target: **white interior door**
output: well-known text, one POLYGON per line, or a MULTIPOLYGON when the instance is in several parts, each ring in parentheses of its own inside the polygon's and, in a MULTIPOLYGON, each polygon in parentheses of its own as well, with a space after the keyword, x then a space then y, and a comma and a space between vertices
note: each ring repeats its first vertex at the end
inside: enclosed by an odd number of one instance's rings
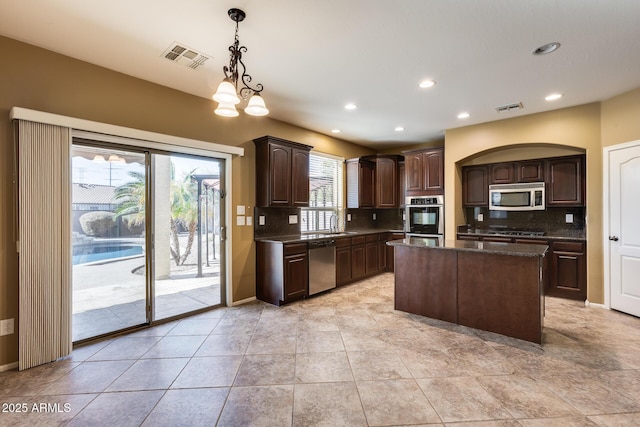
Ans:
POLYGON ((609 151, 608 170, 609 219, 608 226, 609 279, 611 308, 636 316, 640 316, 640 228, 637 223, 640 216, 640 140, 635 144, 626 145, 622 148, 609 151))

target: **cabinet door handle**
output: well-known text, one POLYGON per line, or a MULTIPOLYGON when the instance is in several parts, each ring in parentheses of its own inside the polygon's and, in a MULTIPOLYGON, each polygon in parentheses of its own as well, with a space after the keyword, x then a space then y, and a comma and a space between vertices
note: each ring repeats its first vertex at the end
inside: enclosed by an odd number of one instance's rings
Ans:
POLYGON ((619 240, 618 236, 609 236, 609 240, 612 241, 617 241, 619 240))

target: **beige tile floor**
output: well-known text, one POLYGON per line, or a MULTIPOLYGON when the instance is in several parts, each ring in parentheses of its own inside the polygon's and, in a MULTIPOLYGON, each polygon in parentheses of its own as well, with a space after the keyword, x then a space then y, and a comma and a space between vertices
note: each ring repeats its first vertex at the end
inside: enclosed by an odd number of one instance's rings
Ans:
POLYGON ((0 412, 0 425, 143 426, 331 426, 448 425, 497 426, 640 426, 640 318, 548 297, 543 346, 393 311, 393 275, 386 274, 281 308, 259 303, 218 310, 76 349, 70 358, 22 372, 0 372, 0 401, 7 410, 10 404, 26 404, 27 413, 0 412), (32 410, 47 402, 42 413, 32 410))

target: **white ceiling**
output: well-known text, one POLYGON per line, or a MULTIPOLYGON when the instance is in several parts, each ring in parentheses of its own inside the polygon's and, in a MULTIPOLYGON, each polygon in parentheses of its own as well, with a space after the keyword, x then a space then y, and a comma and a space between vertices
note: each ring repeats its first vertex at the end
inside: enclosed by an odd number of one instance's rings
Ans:
POLYGON ((239 28, 240 42, 248 48, 243 58, 255 82, 264 84, 263 97, 274 118, 329 135, 334 128, 342 129, 339 138, 374 148, 406 145, 441 139, 445 129, 599 101, 640 86, 640 0, 189 0, 0 0, 0 34, 98 65, 209 99, 223 76, 222 67, 228 63, 228 47, 233 41, 235 24, 226 14, 230 7, 242 8, 248 16, 239 28), (193 70, 166 60, 161 54, 175 41, 213 57, 203 68, 193 70), (543 56, 533 56, 530 51, 553 40, 563 44, 557 52, 543 56), (495 106, 522 101, 525 109, 497 114, 495 106), (417 84, 426 77, 438 81, 432 89, 418 89, 417 84), (552 103, 543 100, 551 92, 563 92, 564 98, 552 103), (343 109, 347 102, 355 102, 359 108, 353 112, 343 109), (455 118, 463 110, 471 115, 466 121, 455 118), (394 132, 395 126, 404 126, 405 132, 394 132))

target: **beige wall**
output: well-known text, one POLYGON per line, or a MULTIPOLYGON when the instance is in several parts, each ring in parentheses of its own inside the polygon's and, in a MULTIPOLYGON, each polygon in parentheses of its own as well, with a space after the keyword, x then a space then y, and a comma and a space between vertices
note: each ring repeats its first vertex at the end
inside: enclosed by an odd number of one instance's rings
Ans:
POLYGON ((527 158, 547 157, 582 152, 586 153, 587 161, 587 266, 588 300, 597 303, 603 303, 602 220, 602 152, 600 140, 600 103, 594 103, 580 106, 455 129, 447 130, 445 138, 445 208, 446 234, 448 238, 455 238, 455 226, 464 223, 462 204, 462 195, 460 165, 467 164, 527 158), (509 150, 503 151, 506 146, 509 150))
MULTIPOLYGON (((243 114, 231 120, 213 115, 215 104, 210 100, 180 92, 9 39, 0 37, 0 49, 5 59, 0 67, 0 206, 0 319, 18 318, 18 285, 14 230, 13 161, 13 139, 8 115, 11 107, 16 106, 100 122, 245 148, 246 156, 233 158, 233 186, 231 190, 233 207, 242 204, 252 210, 255 199, 254 150, 252 139, 265 135, 271 135, 311 145, 318 151, 348 158, 373 153, 369 149, 267 118, 250 117, 243 114)), ((236 301, 255 296, 255 259, 252 228, 232 225, 233 239, 232 299, 236 301)), ((0 337, 0 367, 18 360, 17 334, 0 337)))
POLYGON ((640 139, 640 88, 627 92, 602 102, 601 110, 602 114, 602 146, 605 147, 617 144, 634 141, 640 139))

